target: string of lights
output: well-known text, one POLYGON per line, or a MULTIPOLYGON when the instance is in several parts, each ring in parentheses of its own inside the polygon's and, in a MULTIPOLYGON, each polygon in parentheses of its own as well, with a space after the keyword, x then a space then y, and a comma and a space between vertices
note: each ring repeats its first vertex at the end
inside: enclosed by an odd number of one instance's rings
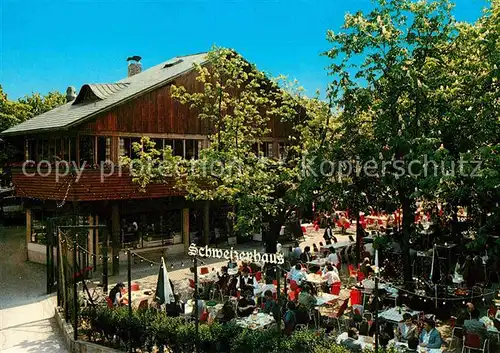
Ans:
POLYGON ((389 282, 382 279, 380 279, 381 283, 384 283, 401 292, 404 292, 406 297, 410 295, 415 296, 421 298, 426 302, 428 300, 442 302, 444 306, 447 302, 462 301, 465 305, 466 300, 470 300, 480 298, 485 302, 485 296, 490 294, 494 294, 496 292, 492 291, 491 293, 484 293, 476 295, 470 295, 462 297, 446 297, 448 298, 425 295, 415 292, 413 292, 404 288, 396 286, 389 282))

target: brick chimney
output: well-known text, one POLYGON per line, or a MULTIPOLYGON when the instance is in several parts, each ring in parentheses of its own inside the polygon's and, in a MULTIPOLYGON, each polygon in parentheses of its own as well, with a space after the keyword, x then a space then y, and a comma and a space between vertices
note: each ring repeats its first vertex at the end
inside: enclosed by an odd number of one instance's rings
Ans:
POLYGON ((77 95, 76 96, 76 91, 75 87, 71 86, 69 86, 66 91, 66 101, 69 102, 70 102, 76 99, 77 95))
POLYGON ((142 66, 141 61, 140 63, 141 57, 139 56, 132 56, 127 59, 128 63, 128 77, 134 76, 142 71, 142 66))

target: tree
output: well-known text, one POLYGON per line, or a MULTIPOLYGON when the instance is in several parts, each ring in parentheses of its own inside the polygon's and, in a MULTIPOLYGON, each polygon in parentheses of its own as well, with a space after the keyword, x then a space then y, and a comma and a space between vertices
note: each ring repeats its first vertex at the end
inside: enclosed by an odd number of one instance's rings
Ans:
POLYGON ((336 33, 330 31, 327 36, 333 47, 326 54, 335 61, 330 67, 334 80, 331 86, 330 97, 350 119, 342 126, 346 134, 350 126, 365 126, 369 133, 364 132, 359 138, 369 141, 358 145, 362 152, 370 153, 362 145, 370 145, 372 161, 378 161, 376 177, 386 191, 386 197, 395 199, 402 206, 403 216, 402 246, 403 254, 404 280, 411 283, 412 277, 409 250, 409 241, 413 226, 415 201, 423 193, 420 189, 426 186, 432 189, 435 184, 429 182, 429 178, 422 176, 426 160, 440 161, 443 156, 439 147, 441 143, 439 107, 431 97, 434 91, 439 90, 443 79, 435 73, 443 71, 441 61, 445 59, 456 36, 456 26, 450 12, 453 7, 445 0, 423 2, 379 0, 375 9, 366 14, 361 12, 346 16, 342 32, 336 33))
MULTIPOLYGON (((65 103, 66 101, 65 95, 55 91, 51 92, 44 96, 37 93, 33 93, 17 100, 9 100, 7 95, 3 90, 2 86, 0 84, 0 131, 3 131, 14 126, 52 109, 65 103)), ((0 153, 0 165, 4 166, 8 159, 12 157, 16 152, 15 148, 10 144, 6 143, 0 153)), ((0 176, 3 174, 3 168, 0 166, 0 176)))
MULTIPOLYGON (((200 152, 200 160, 182 161, 172 155, 171 150, 159 151, 146 139, 134 147, 140 152, 138 162, 132 165, 143 166, 146 162, 151 168, 135 167, 135 181, 145 188, 149 183, 163 180, 166 175, 175 175, 180 188, 187 193, 187 198, 197 200, 220 200, 233 206, 232 216, 237 230, 244 234, 251 234, 267 225, 264 236, 267 252, 275 252, 277 238, 282 226, 307 199, 301 192, 301 158, 303 150, 307 148, 314 130, 320 129, 329 113, 328 107, 317 98, 307 99, 296 85, 286 86, 283 80, 272 80, 232 50, 215 47, 208 55, 209 65, 195 67, 198 82, 201 88, 198 92, 191 92, 184 87, 172 86, 172 97, 189 106, 201 120, 208 122, 212 132, 208 135, 209 145, 200 152), (282 152, 281 156, 266 156, 256 151, 256 144, 263 144, 270 133, 269 124, 271 120, 284 122, 291 127, 287 150, 282 152)), ((132 160, 124 159, 125 165, 131 165, 132 160)))

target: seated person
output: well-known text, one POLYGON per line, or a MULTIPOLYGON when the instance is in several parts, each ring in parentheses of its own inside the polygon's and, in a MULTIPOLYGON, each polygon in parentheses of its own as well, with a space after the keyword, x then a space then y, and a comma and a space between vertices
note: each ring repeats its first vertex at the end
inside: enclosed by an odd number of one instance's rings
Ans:
POLYGON ((424 323, 424 329, 421 334, 419 340, 421 348, 422 347, 430 349, 436 349, 441 348, 442 340, 439 331, 435 327, 434 321, 427 319, 424 323))
POLYGON ((334 247, 330 248, 330 253, 327 258, 327 261, 333 264, 333 266, 337 267, 340 262, 339 256, 338 255, 335 249, 333 248, 334 247))
POLYGON ((280 316, 279 312, 279 308, 275 300, 274 300, 272 291, 268 290, 264 293, 265 295, 265 302, 263 312, 271 315, 276 319, 274 320, 278 320, 280 316))
POLYGON ((328 293, 330 288, 332 287, 333 283, 337 283, 340 282, 340 278, 338 274, 338 271, 334 271, 337 269, 331 265, 330 264, 327 268, 327 272, 321 277, 326 280, 326 292, 328 293))
POLYGON ((313 309, 317 303, 317 299, 309 293, 311 291, 309 286, 304 286, 298 297, 298 301, 299 305, 309 311, 313 309))
POLYGON ((306 275, 304 271, 303 272, 302 267, 300 263, 299 263, 295 265, 295 267, 290 270, 289 275, 289 279, 292 280, 293 280, 300 286, 305 279, 306 279, 306 275))
POLYGON ((127 299, 123 296, 121 291, 125 288, 124 284, 120 282, 113 287, 109 293, 109 297, 112 302, 114 306, 119 306, 123 305, 127 303, 127 299))
POLYGON ((474 312, 474 316, 480 316, 479 311, 471 302, 467 303, 465 308, 458 316, 455 325, 459 327, 463 327, 465 320, 469 320, 473 317, 472 316, 474 312))
POLYGON ((408 340, 408 347, 406 351, 403 353, 410 353, 417 352, 419 342, 418 338, 412 337, 408 340))
POLYGON ((418 339, 418 329, 417 325, 413 322, 411 315, 407 313, 406 312, 403 316, 403 318, 404 322, 399 324, 397 329, 396 334, 398 340, 404 342, 404 341, 408 341, 412 338, 414 338, 418 339))
POLYGON ((242 317, 246 317, 250 315, 254 311, 256 307, 256 303, 253 299, 253 292, 251 291, 246 291, 243 296, 242 296, 238 302, 238 306, 237 310, 238 312, 238 316, 242 317))
POLYGON ((230 321, 236 317, 236 314, 233 308, 231 303, 228 301, 226 302, 225 302, 222 308, 218 313, 216 317, 216 320, 220 323, 226 323, 230 321))
POLYGON ((230 269, 234 269, 238 267, 237 262, 234 257, 228 262, 227 268, 230 269))
POLYGON ((341 344, 343 346, 349 350, 351 352, 357 353, 361 353, 362 351, 362 347, 359 342, 357 342, 359 335, 358 337, 358 332, 356 328, 351 327, 348 331, 348 338, 342 341, 341 344))
POLYGON ((463 327, 464 333, 468 333, 477 335, 480 337, 482 346, 484 342, 487 337, 487 329, 484 323, 480 321, 479 320, 480 316, 479 311, 472 311, 471 313, 471 317, 469 320, 465 320, 464 323, 463 327))
POLYGON ((285 314, 283 319, 284 321, 284 329, 286 334, 291 334, 295 328, 296 322, 296 308, 295 303, 291 302, 290 300, 287 304, 287 310, 285 314))
POLYGON ((255 278, 255 277, 249 275, 249 273, 248 269, 244 267, 242 271, 242 275, 238 277, 236 285, 237 290, 239 290, 242 292, 248 291, 252 291, 259 286, 258 285, 258 284, 255 278))

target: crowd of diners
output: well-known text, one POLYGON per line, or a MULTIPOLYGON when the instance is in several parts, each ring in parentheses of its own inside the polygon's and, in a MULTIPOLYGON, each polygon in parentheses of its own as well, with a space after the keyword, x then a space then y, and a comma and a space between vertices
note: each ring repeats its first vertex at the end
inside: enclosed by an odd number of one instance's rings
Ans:
MULTIPOLYGON (((355 251, 353 236, 345 235, 350 223, 347 212, 322 215, 322 220, 315 223, 316 228, 321 221, 325 229, 322 242, 303 247, 297 241, 289 253, 286 263, 288 267, 276 271, 275 265, 267 265, 231 259, 226 265, 216 269, 201 268, 197 285, 189 278, 191 290, 197 288, 198 292, 191 295, 191 305, 196 297, 200 322, 208 324, 215 322, 226 323, 234 319, 249 318, 258 312, 266 314, 283 323, 282 327, 288 335, 302 326, 321 327, 339 336, 339 342, 354 352, 363 348, 363 344, 373 341, 377 326, 380 346, 385 347, 392 344, 409 352, 415 352, 419 347, 439 351, 444 342, 436 326, 436 316, 425 312, 412 301, 413 295, 404 295, 388 285, 378 291, 375 296, 374 276, 377 271, 382 283, 390 282, 401 272, 393 258, 383 258, 380 268, 374 267, 374 254, 362 240, 368 233, 364 231, 360 244, 361 262, 356 266, 353 254, 346 254, 347 250, 355 251), (396 319, 381 315, 396 306, 399 314, 396 319), (219 304, 219 310, 211 311, 208 304, 216 300, 219 304), (340 227, 340 235, 334 233, 334 227, 340 227), (380 315, 375 325, 375 311, 380 315), (338 242, 341 236, 350 240, 338 242), (277 273, 282 273, 283 277, 277 278, 277 273), (325 301, 325 293, 331 296, 325 301)), ((479 336, 482 343, 489 338, 491 346, 496 347, 487 325, 500 328, 500 311, 493 305, 488 312, 487 318, 492 322, 486 324, 473 303, 468 303, 453 321, 454 337, 479 336)), ((484 256, 476 254, 458 258, 453 274, 454 282, 468 289, 484 281, 484 256)), ((391 248, 394 253, 401 252, 396 230, 400 215, 396 214, 389 215, 373 215, 387 218, 386 224, 391 230, 383 229, 391 240, 391 248)), ((186 308, 177 294, 176 303, 166 307, 167 312, 173 316, 186 315, 186 308)), ((110 292, 110 299, 116 305, 124 304, 120 284, 110 292)), ((422 214, 421 219, 428 223, 429 217, 422 214)), ((195 315, 193 310, 188 315, 195 315)), ((282 250, 278 243, 278 251, 282 250)))

